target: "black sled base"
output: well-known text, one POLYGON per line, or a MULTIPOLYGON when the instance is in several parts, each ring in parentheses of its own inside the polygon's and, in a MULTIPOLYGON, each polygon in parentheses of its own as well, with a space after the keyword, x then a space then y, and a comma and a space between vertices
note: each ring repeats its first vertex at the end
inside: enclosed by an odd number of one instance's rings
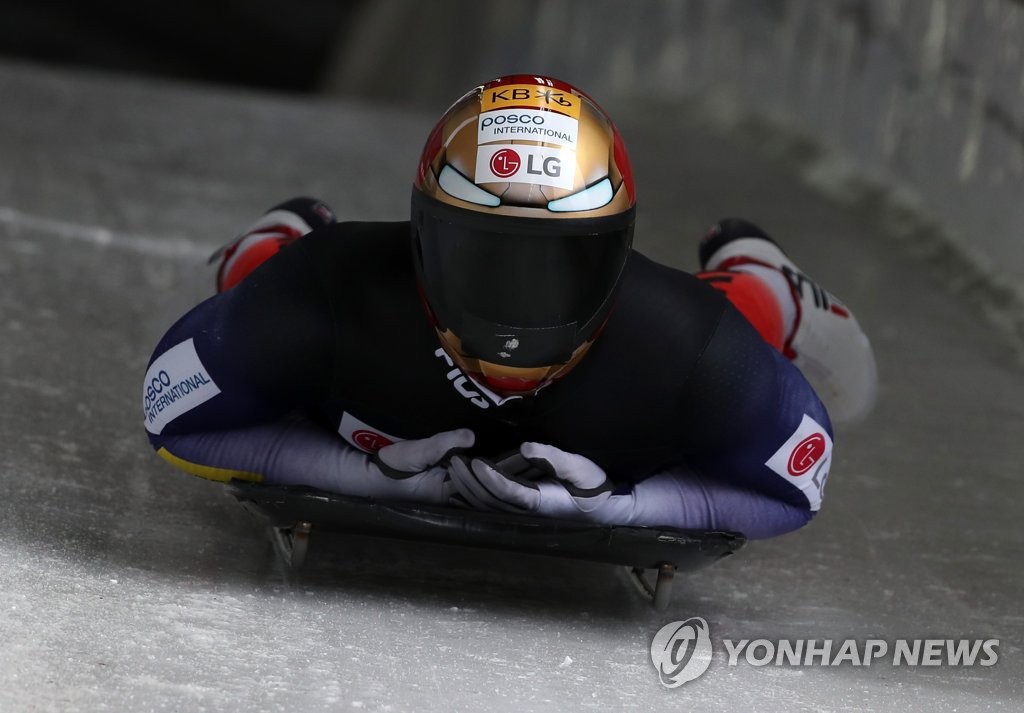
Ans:
POLYGON ((522 552, 626 566, 639 589, 659 610, 668 606, 674 572, 697 570, 737 551, 746 542, 742 535, 729 532, 601 525, 507 513, 482 512, 451 507, 382 501, 334 494, 306 487, 262 485, 233 480, 227 487, 229 494, 270 527, 272 542, 287 567, 295 571, 302 566, 312 531, 325 531, 522 552), (651 569, 657 574, 652 582, 644 574, 651 569))

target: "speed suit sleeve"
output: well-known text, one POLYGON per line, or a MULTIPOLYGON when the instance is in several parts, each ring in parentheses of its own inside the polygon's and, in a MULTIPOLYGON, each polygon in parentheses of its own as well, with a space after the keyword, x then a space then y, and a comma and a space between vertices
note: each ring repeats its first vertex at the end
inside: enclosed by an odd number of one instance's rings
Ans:
MULTIPOLYGON (((330 383, 334 329, 331 310, 300 240, 283 250, 235 288, 204 301, 179 319, 161 339, 149 363, 143 387, 144 424, 151 444, 164 459, 184 470, 213 480, 244 479, 277 482, 316 478, 316 467, 325 467, 324 453, 338 457, 347 447, 335 433, 308 420, 288 419, 288 414, 313 407, 330 383), (295 449, 289 445, 301 441, 298 434, 305 433, 305 445, 318 444, 319 448, 295 449)), ((365 460, 357 451, 352 456, 365 460)))
POLYGON ((686 419, 690 440, 697 445, 684 460, 634 485, 626 498, 613 498, 601 519, 626 524, 737 531, 752 539, 771 537, 802 527, 819 511, 832 462, 833 430, 826 410, 806 379, 790 362, 760 339, 734 310, 728 310, 687 384, 683 397, 693 410, 686 419))
POLYGON ((607 524, 739 532, 749 539, 763 539, 781 535, 800 528, 809 522, 814 513, 807 508, 770 497, 758 491, 718 480, 692 469, 677 467, 657 474, 633 486, 627 497, 612 497, 596 518, 607 524))

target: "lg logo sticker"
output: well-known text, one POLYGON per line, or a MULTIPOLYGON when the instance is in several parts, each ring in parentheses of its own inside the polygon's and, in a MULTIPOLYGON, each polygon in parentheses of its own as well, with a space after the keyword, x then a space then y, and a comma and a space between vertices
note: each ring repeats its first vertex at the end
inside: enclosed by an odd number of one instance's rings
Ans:
POLYGON ((823 433, 814 433, 804 439, 795 447, 790 455, 787 467, 791 476, 800 476, 809 471, 821 458, 827 452, 827 444, 823 433))
POLYGON ((712 656, 712 649, 708 624, 702 617, 693 617, 687 620, 669 623, 659 630, 652 641, 650 650, 652 662, 658 671, 661 684, 668 688, 676 688, 703 675, 709 667, 712 656))
POLYGON ((493 155, 490 161, 490 168, 493 174, 500 178, 508 178, 514 175, 519 169, 521 165, 521 160, 519 155, 512 149, 506 149, 500 150, 493 155))
POLYGON ((809 415, 804 414, 799 425, 793 433, 765 463, 768 468, 805 493, 812 511, 819 511, 832 460, 833 442, 826 429, 809 415))
POLYGON ((574 186, 576 151, 544 146, 516 144, 515 148, 501 145, 488 145, 480 146, 477 152, 474 182, 478 184, 496 182, 511 182, 550 186, 559 188, 570 189, 574 186))

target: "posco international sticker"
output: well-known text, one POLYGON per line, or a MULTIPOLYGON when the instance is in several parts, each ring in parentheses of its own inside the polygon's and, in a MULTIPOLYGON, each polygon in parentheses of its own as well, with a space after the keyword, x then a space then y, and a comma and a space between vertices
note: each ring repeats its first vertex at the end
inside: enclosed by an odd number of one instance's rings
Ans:
POLYGON ((220 393, 220 389, 212 379, 197 353, 192 338, 169 349, 152 362, 147 372, 143 386, 143 406, 145 426, 150 433, 159 435, 165 426, 175 418, 195 408, 220 393))
POLYGON ((501 109, 480 114, 478 126, 478 145, 497 141, 532 140, 556 145, 575 150, 578 138, 578 120, 558 113, 531 109, 501 109))

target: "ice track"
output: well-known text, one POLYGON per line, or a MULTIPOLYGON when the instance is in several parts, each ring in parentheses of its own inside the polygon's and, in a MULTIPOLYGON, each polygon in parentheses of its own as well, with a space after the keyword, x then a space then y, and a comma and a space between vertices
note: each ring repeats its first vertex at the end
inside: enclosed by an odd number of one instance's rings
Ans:
POLYGON ((314 541, 306 580, 287 587, 255 522, 215 484, 183 476, 152 455, 141 426, 140 382, 152 346, 172 320, 211 290, 205 256, 266 207, 293 194, 320 195, 347 219, 398 219, 406 215, 411 171, 433 117, 353 104, 302 101, 0 65, 0 470, 0 712, 209 711, 923 710, 998 711, 1023 708, 1024 542, 1020 505, 1024 498, 1024 375, 1007 343, 885 232, 878 216, 822 198, 785 158, 770 158, 745 139, 716 132, 684 106, 642 123, 613 104, 634 158, 641 207, 638 248, 684 269, 694 267, 696 240, 715 219, 739 214, 764 224, 802 267, 852 306, 875 341, 882 379, 880 405, 870 423, 837 432, 837 457, 822 516, 798 534, 751 546, 713 568, 679 579, 669 612, 650 611, 618 570, 600 565, 354 538, 314 541), (1000 639, 995 667, 729 667, 719 639, 1000 639), (652 637, 664 623, 693 616, 708 620, 717 649, 709 672, 678 690, 663 689, 647 654, 652 637))

